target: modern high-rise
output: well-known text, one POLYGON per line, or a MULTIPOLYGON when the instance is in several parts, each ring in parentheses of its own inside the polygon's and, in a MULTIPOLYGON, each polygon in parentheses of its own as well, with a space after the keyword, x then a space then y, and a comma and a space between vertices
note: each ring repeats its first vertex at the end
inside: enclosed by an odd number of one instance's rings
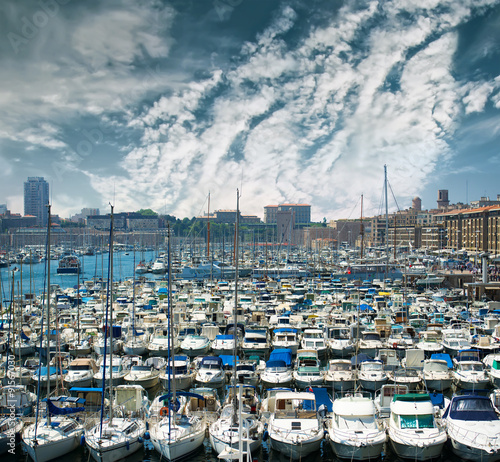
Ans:
POLYGON ((43 177, 28 177, 28 180, 24 184, 24 214, 37 217, 37 226, 47 226, 48 214, 47 206, 49 203, 49 185, 43 177))

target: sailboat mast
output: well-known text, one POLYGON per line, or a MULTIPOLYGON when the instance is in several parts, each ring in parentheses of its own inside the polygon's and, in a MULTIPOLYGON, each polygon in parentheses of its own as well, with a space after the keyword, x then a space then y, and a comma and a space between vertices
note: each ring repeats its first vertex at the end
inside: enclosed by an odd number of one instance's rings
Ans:
POLYGON ((385 206, 385 232, 386 254, 386 275, 387 273, 387 268, 389 261, 389 251, 388 230, 389 226, 388 217, 388 204, 387 181, 387 167, 388 166, 384 165, 384 184, 385 206))
MULTIPOLYGON (((52 205, 48 204, 48 214, 47 237, 47 287, 48 285, 47 295, 47 353, 46 351, 47 357, 46 363, 47 369, 47 402, 50 396, 50 298, 51 294, 50 283, 50 264, 51 260, 50 255, 51 224, 51 206, 52 205)), ((47 426, 50 427, 50 412, 47 412, 47 426)))
MULTIPOLYGON (((171 415, 175 412, 176 400, 175 368, 175 341, 173 327, 173 323, 172 300, 171 296, 172 292, 171 281, 171 235, 170 224, 168 224, 167 233, 168 237, 167 246, 168 270, 168 302, 170 341, 171 345, 170 349, 171 371, 170 369, 171 381, 171 391, 172 395, 169 404, 169 426, 171 421, 171 415)), ((169 431, 169 439, 171 434, 169 431)))
POLYGON ((207 260, 211 259, 210 258, 210 193, 209 191, 208 200, 208 204, 207 223, 207 260))
POLYGON ((363 214, 363 195, 361 195, 361 208, 360 227, 361 243, 360 254, 361 264, 363 263, 364 243, 364 233, 363 214))
POLYGON ((234 402, 233 411, 233 418, 235 419, 237 414, 238 402, 236 397, 237 379, 237 326, 238 297, 238 289, 239 267, 238 249, 239 217, 239 191, 237 188, 237 205, 235 223, 235 242, 234 246, 235 254, 235 289, 233 319, 234 326, 233 327, 234 340, 233 357, 234 364, 233 375, 233 398, 234 402))
MULTIPOLYGON (((113 242, 114 220, 114 206, 111 204, 110 227, 110 236, 109 249, 110 267, 108 284, 109 284, 108 292, 109 296, 110 316, 109 330, 110 346, 109 382, 110 392, 109 391, 110 399, 110 411, 109 413, 110 425, 112 425, 113 415, 113 333, 114 335, 113 328, 113 242)), ((106 343, 106 337, 104 339, 106 343)))

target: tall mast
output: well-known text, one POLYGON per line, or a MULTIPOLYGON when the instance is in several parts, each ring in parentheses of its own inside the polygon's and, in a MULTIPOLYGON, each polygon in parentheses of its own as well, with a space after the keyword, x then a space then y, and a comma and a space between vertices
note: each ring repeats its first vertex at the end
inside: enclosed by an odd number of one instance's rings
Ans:
MULTIPOLYGON (((171 293, 172 295, 171 278, 171 235, 170 224, 168 224, 167 233, 168 237, 167 246, 168 270, 168 314, 169 324, 170 352, 170 360, 171 368, 170 372, 171 380, 170 379, 171 387, 171 391, 172 395, 169 402, 169 427, 170 429, 171 416, 175 415, 176 401, 175 367, 175 340, 173 328, 174 323, 173 321, 172 302, 171 293)), ((169 430, 169 441, 172 433, 169 430)))
POLYGON ((385 204, 385 232, 386 254, 386 275, 387 273, 387 268, 389 261, 389 253, 388 230, 389 226, 388 217, 388 205, 387 182, 387 167, 388 166, 384 165, 384 182, 385 204))
MULTIPOLYGON (((47 296, 47 327, 46 325, 47 333, 47 359, 46 363, 47 369, 47 402, 50 397, 50 298, 51 294, 50 285, 50 260, 51 262, 50 254, 51 222, 51 207, 48 203, 48 212, 47 245, 47 283, 48 287, 47 296)), ((50 412, 47 412, 47 426, 50 427, 50 412)))
POLYGON ((363 195, 361 195, 361 210, 360 225, 361 245, 360 251, 361 265, 363 262, 364 242, 364 233, 363 214, 363 195))
POLYGON ((208 204, 207 223, 207 260, 211 259, 210 258, 210 193, 209 191, 208 200, 208 204))
MULTIPOLYGON (((114 220, 114 206, 110 205, 111 209, 110 222, 110 234, 109 251, 110 267, 108 284, 108 288, 110 312, 110 326, 109 331, 110 337, 110 357, 109 372, 110 402, 110 425, 112 425, 113 415, 113 338, 114 334, 113 323, 113 242, 114 220)), ((106 337, 104 339, 106 343, 106 337)))
POLYGON ((234 340, 233 359, 234 363, 233 376, 233 418, 235 425, 236 422, 238 403, 236 396, 237 382, 237 328, 238 288, 239 266, 238 249, 239 215, 239 191, 237 188, 237 205, 235 225, 235 242, 234 246, 235 256, 235 290, 233 320, 234 325, 233 328, 234 340))

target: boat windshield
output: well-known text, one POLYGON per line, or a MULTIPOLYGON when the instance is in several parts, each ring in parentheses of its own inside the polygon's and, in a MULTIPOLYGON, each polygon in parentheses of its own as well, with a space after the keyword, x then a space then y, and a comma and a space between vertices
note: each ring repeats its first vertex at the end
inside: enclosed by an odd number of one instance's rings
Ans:
POLYGON ((377 424, 374 416, 370 415, 366 415, 356 416, 357 415, 349 416, 344 416, 336 415, 335 417, 337 425, 339 429, 359 430, 368 429, 377 429, 377 424))
MULTIPOLYGON (((432 414, 424 414, 420 415, 400 415, 400 429, 415 429, 430 428, 434 428, 434 418, 432 414)), ((396 417, 396 413, 394 416, 396 417)))

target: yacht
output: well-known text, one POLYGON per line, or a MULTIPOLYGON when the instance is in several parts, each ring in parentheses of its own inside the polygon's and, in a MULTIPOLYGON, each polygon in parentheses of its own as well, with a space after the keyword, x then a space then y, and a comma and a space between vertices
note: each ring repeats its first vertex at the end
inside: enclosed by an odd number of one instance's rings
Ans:
POLYGON ((356 378, 356 371, 352 367, 351 361, 346 359, 330 359, 327 368, 325 372, 324 379, 326 385, 328 389, 332 389, 337 392, 338 391, 343 392, 354 389, 356 378))
POLYGON ((68 388, 75 387, 91 387, 93 381, 94 375, 98 370, 98 366, 92 358, 76 358, 69 364, 68 371, 64 378, 64 382, 68 388))
POLYGON ((462 459, 467 460, 493 462, 500 460, 500 419, 491 401, 488 397, 476 395, 463 395, 452 397, 451 401, 444 413, 443 420, 451 445, 452 452, 462 459))
POLYGON ((440 392, 450 389, 453 379, 451 360, 441 359, 431 357, 431 358, 424 361, 423 374, 423 379, 428 390, 440 392))
POLYGON ((319 450, 324 435, 323 424, 316 412, 316 399, 314 393, 306 392, 293 392, 281 391, 276 393, 275 397, 274 410, 270 415, 268 425, 268 432, 270 440, 270 445, 272 449, 280 453, 287 459, 303 459, 319 450))
POLYGON ((331 418, 327 420, 326 426, 328 434, 328 439, 335 454, 338 458, 353 460, 372 460, 380 457, 387 438, 384 427, 379 422, 376 417, 376 412, 373 400, 370 398, 358 395, 345 397, 334 400, 331 418))
POLYGON ((374 392, 379 389, 388 382, 388 376, 386 372, 383 367, 383 362, 376 360, 372 360, 370 361, 364 361, 360 364, 360 368, 358 372, 358 379, 363 389, 374 392))
POLYGON ((223 387, 226 381, 226 374, 223 368, 223 363, 221 358, 217 356, 206 356, 201 361, 198 369, 195 375, 195 383, 202 387, 207 387, 219 389, 223 387))
POLYGON ((456 387, 465 390, 481 390, 489 388, 490 382, 490 378, 486 371, 484 364, 479 361, 461 361, 457 363, 453 372, 453 381, 456 387))
POLYGON ((429 394, 420 394, 409 393, 401 395, 395 395, 390 406, 391 415, 389 420, 388 435, 393 449, 398 457, 418 461, 425 461, 439 457, 447 440, 447 434, 445 429, 434 417, 434 407, 429 394))
POLYGON ((190 357, 202 356, 207 354, 211 347, 211 343, 208 337, 202 335, 190 334, 181 342, 180 347, 182 353, 190 357))
POLYGON ((292 354, 296 354, 299 347, 299 339, 297 329, 292 328, 282 327, 283 328, 278 328, 273 331, 271 346, 272 346, 273 350, 280 349, 287 349, 291 350, 292 354))
POLYGON ((292 350, 284 348, 271 351, 270 359, 266 363, 265 367, 260 376, 261 381, 263 386, 271 388, 280 387, 289 387, 293 380, 292 367, 291 369, 292 359, 292 350))

